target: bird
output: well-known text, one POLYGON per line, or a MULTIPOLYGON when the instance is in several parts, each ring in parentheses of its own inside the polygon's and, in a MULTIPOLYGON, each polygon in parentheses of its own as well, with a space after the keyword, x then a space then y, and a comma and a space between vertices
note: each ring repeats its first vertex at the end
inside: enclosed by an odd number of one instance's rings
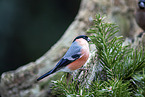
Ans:
POLYGON ((38 81, 56 72, 60 72, 60 71, 72 73, 74 71, 80 68, 85 64, 89 57, 90 52, 89 49, 89 41, 91 41, 91 40, 88 36, 84 35, 80 35, 76 37, 73 41, 70 47, 63 57, 61 59, 56 65, 54 68, 38 78, 37 77, 37 81, 38 81))
POLYGON ((138 7, 136 11, 135 16, 136 21, 140 28, 141 27, 145 32, 145 0, 139 0, 138 3, 138 7))

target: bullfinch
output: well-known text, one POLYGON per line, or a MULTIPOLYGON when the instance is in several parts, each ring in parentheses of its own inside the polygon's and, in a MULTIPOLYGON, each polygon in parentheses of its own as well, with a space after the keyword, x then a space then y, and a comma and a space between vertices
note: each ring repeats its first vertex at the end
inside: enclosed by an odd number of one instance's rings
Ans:
POLYGON ((77 36, 73 41, 72 44, 66 53, 62 58, 56 65, 54 68, 38 78, 37 81, 38 81, 46 77, 46 76, 50 76, 49 75, 54 73, 57 72, 63 71, 64 72, 73 72, 73 71, 78 69, 84 65, 88 59, 89 57, 89 46, 88 42, 92 40, 87 36, 85 35, 79 35, 81 36, 77 36))
POLYGON ((141 27, 145 32, 145 0, 139 0, 138 5, 138 9, 136 11, 135 17, 136 21, 140 28, 141 27))

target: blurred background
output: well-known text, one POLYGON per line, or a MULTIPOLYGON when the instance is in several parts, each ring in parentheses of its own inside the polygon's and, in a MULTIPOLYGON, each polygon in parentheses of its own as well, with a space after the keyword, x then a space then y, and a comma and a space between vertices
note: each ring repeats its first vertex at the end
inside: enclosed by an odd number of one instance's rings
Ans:
POLYGON ((80 3, 81 0, 0 0, 0 76, 3 72, 7 71, 14 70, 19 67, 37 59, 42 56, 45 52, 49 50, 52 45, 56 43, 58 39, 62 36, 64 32, 74 19, 78 11, 80 3))

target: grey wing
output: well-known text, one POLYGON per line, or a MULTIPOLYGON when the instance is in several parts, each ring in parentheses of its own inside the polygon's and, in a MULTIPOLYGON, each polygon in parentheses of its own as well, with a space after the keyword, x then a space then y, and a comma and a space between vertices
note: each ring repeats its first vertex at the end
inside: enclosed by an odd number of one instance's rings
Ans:
POLYGON ((54 69, 53 69, 48 73, 53 73, 67 65, 71 63, 76 60, 82 56, 81 51, 82 47, 78 45, 78 43, 77 42, 73 42, 72 44, 66 53, 63 57, 57 64, 54 69))
POLYGON ((79 45, 77 42, 73 42, 72 44, 66 53, 63 57, 65 59, 71 60, 74 61, 82 56, 81 51, 82 47, 80 46, 79 45))

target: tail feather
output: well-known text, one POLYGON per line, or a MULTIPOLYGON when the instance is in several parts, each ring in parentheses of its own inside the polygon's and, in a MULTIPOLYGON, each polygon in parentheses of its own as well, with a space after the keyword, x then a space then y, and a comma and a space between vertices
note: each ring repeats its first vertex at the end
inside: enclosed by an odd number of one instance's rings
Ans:
POLYGON ((38 78, 37 77, 37 81, 38 81, 48 76, 53 73, 53 70, 50 70, 50 71, 46 73, 38 78))
POLYGON ((50 75, 50 74, 52 74, 52 73, 56 72, 61 69, 62 67, 64 67, 64 66, 61 66, 62 63, 64 65, 64 64, 67 65, 69 61, 70 62, 70 61, 67 60, 62 60, 62 58, 53 69, 38 78, 37 78, 37 81, 38 81, 50 75), (65 61, 68 61, 68 62, 65 61), (66 63, 67 63, 67 64, 66 63))

